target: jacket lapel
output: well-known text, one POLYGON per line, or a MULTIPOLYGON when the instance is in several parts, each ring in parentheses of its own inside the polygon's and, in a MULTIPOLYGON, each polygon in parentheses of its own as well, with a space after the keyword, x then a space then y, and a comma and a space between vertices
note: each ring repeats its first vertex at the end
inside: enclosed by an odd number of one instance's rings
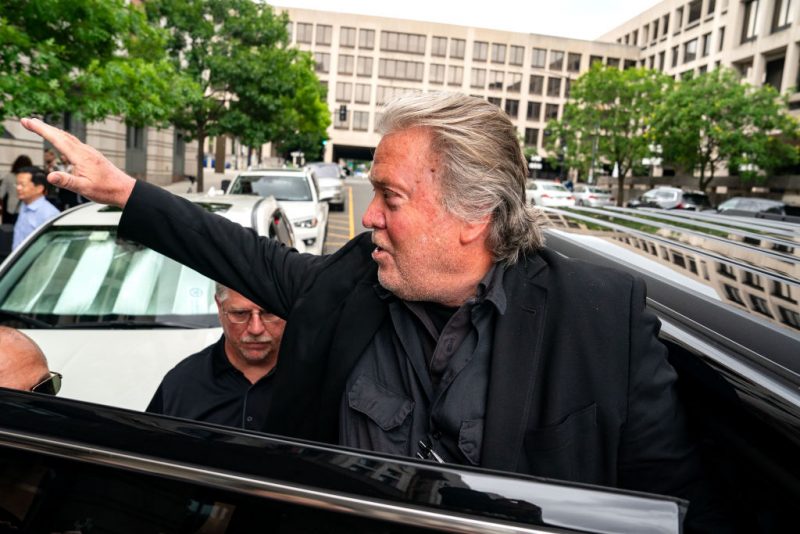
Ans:
POLYGON ((547 290, 542 282, 546 272, 544 260, 537 254, 533 258, 525 259, 507 270, 503 286, 509 299, 506 314, 498 316, 494 333, 491 367, 481 459, 481 467, 517 472, 535 386, 542 357, 540 350, 542 341, 546 307, 547 290))

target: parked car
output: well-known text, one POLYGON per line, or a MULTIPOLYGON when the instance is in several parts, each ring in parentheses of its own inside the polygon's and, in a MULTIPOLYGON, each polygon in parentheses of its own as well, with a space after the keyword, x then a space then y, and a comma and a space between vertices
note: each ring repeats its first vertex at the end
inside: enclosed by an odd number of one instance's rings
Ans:
POLYGON ((342 180, 346 177, 342 168, 336 163, 313 162, 307 164, 306 167, 317 184, 320 194, 320 200, 328 202, 331 210, 340 211, 344 210, 344 197, 342 180))
POLYGON ((562 185, 554 181, 535 179, 527 181, 526 190, 526 195, 527 201, 531 204, 539 206, 562 207, 575 206, 575 198, 571 192, 562 185))
POLYGON ((309 172, 299 169, 274 168, 270 169, 251 170, 241 173, 227 186, 226 193, 231 194, 258 195, 263 197, 272 196, 277 200, 294 225, 295 245, 300 252, 307 252, 318 255, 322 253, 329 209, 328 204, 320 200, 320 194, 309 172))
POLYGON ((720 204, 717 208, 718 212, 726 215, 741 216, 747 216, 779 220, 783 220, 789 222, 800 223, 800 207, 787 205, 783 202, 779 201, 755 197, 733 197, 720 204))
MULTIPOLYGON (((52 368, 70 377, 63 384, 61 396, 143 411, 166 372, 181 360, 216 341, 221 334, 214 297, 214 282, 202 275, 136 243, 118 237, 117 228, 121 213, 118 209, 91 203, 82 205, 60 215, 36 231, 0 265, 0 325, 20 328, 41 346, 52 368)), ((248 196, 222 196, 182 195, 188 199, 222 216, 293 247, 292 224, 274 199, 248 196)))
MULTIPOLYGON (((0 473, 7 482, 0 489, 2 521, 19 531, 41 532, 90 531, 141 532, 250 532, 262 528, 267 517, 272 532, 528 532, 679 532, 687 503, 666 497, 384 455, 254 433, 32 393, 0 390, 0 473)), ((619 268, 646 280, 649 307, 662 321, 660 336, 679 375, 678 386, 715 487, 730 503, 737 524, 743 532, 788 532, 796 530, 795 508, 800 499, 800 301, 800 227, 761 219, 743 222, 711 212, 599 209, 595 212, 544 207, 553 225, 546 230, 548 247, 568 257, 619 268)), ((81 375, 70 372, 64 380, 80 380, 81 375)))
POLYGON ((698 191, 685 191, 679 188, 662 186, 649 190, 637 199, 629 201, 626 205, 628 207, 648 207, 666 209, 678 209, 700 211, 714 209, 708 197, 705 193, 698 191))
POLYGON ((574 185, 573 195, 577 206, 599 207, 604 206, 613 205, 614 199, 610 190, 596 186, 582 184, 574 185))

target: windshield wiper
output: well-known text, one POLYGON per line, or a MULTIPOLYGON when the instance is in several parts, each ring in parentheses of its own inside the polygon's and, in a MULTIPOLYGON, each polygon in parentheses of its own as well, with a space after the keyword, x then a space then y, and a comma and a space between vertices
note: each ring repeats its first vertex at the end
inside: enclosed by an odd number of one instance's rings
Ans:
MULTIPOLYGON (((22 327, 45 328, 50 329, 55 327, 52 324, 18 312, 0 309, 0 318, 7 318, 14 321, 20 321, 22 327)), ((5 326, 17 326, 12 324, 5 324, 5 326)))
POLYGON ((120 319, 122 320, 88 321, 59 325, 59 328, 68 329, 185 329, 212 328, 215 326, 206 326, 197 324, 177 322, 155 321, 143 321, 120 319))

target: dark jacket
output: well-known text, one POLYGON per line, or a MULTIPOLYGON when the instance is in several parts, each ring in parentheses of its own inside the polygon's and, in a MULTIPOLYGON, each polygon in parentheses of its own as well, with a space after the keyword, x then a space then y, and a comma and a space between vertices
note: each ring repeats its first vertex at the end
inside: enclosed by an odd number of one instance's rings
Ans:
MULTIPOLYGON (((509 307, 495 325, 481 467, 688 497, 684 487, 697 472, 675 388, 676 373, 668 363, 664 346, 656 338, 659 322, 645 307, 645 284, 627 274, 565 258, 545 249, 509 268, 504 281, 509 307)), ((138 182, 121 218, 120 233, 155 249, 236 290, 253 301, 287 319, 265 432, 336 443, 338 414, 346 377, 387 312, 376 293, 377 269, 369 254, 374 248, 367 233, 356 237, 332 256, 320 257, 301 254, 145 183, 138 182)))

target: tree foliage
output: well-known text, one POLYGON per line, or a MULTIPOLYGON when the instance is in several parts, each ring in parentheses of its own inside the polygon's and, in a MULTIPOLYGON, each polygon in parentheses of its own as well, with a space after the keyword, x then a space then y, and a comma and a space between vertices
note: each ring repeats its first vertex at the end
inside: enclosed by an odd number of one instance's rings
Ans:
MULTIPOLYGON (((323 136, 329 122, 328 113, 320 99, 321 91, 307 54, 288 47, 287 17, 275 15, 270 6, 250 0, 151 0, 145 3, 149 20, 168 30, 167 50, 177 68, 197 84, 198 90, 183 107, 175 109, 170 120, 202 147, 206 137, 229 133, 239 138, 250 146, 259 146, 265 142, 275 140, 290 119, 296 132, 309 135, 318 132, 323 136)), ((202 190, 203 148, 198 153, 198 189, 202 190)))
MULTIPOLYGON (((594 161, 618 166, 618 186, 622 191, 626 173, 643 158, 649 154, 648 144, 652 143, 651 128, 658 102, 671 85, 671 79, 659 72, 645 69, 630 69, 622 70, 597 63, 571 86, 570 100, 566 105, 560 121, 554 121, 549 124, 548 149, 562 153, 566 164, 587 173, 592 161, 592 152, 596 149, 594 161)), ((623 200, 619 194, 618 203, 623 200)))
POLYGON ((135 124, 165 123, 171 109, 180 101, 187 88, 163 52, 164 34, 149 25, 141 9, 122 0, 4 0, 0 5, 0 119, 36 114, 41 115, 69 112, 80 114, 86 120, 99 120, 110 115, 120 115, 135 124))
POLYGON ((730 167, 738 166, 742 177, 755 177, 759 170, 767 172, 777 167, 796 162, 798 158, 797 145, 797 124, 785 111, 785 99, 781 99, 773 87, 766 85, 757 88, 740 82, 736 72, 726 69, 719 69, 677 83, 675 89, 667 94, 658 111, 655 134, 661 142, 667 160, 678 164, 689 172, 699 171, 698 188, 705 191, 715 176, 715 171, 727 162, 730 167))

